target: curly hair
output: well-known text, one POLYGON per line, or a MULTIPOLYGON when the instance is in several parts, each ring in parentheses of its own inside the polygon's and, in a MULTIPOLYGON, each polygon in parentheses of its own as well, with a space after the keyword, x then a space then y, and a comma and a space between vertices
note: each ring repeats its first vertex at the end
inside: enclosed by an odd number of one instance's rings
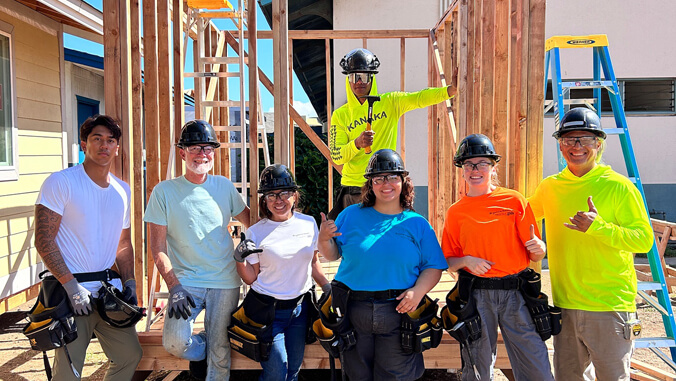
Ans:
MULTIPOLYGON (((413 206, 415 194, 413 184, 411 179, 407 174, 405 177, 400 175, 402 178, 402 185, 400 197, 400 204, 403 209, 414 211, 413 206)), ((371 207, 375 205, 376 199, 372 185, 372 180, 370 177, 362 187, 361 192, 362 207, 371 207)))
MULTIPOLYGON (((272 214, 268 208, 267 203, 265 199, 265 194, 261 194, 259 198, 259 218, 264 219, 271 219, 272 214)), ((286 190, 292 190, 296 193, 292 196, 295 198, 295 202, 291 209, 294 211, 299 210, 299 206, 301 199, 301 194, 298 189, 283 189, 286 190)))

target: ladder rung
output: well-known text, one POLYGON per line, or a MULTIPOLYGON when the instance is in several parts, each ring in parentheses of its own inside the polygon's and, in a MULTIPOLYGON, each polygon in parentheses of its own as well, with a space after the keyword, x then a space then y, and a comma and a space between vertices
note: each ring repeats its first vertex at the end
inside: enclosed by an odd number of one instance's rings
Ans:
MULTIPOLYGON (((241 106, 241 102, 239 101, 203 101, 199 102, 201 106, 208 107, 237 107, 241 106)), ((245 100, 245 107, 249 107, 249 102, 245 100)))
POLYGON ((564 105, 583 105, 592 104, 597 100, 594 98, 582 98, 578 99, 564 99, 563 101, 564 105))
POLYGON ((235 77, 239 77, 241 73, 237 72, 186 72, 183 77, 190 78, 214 78, 235 77))
POLYGON ((676 347, 676 342, 674 339, 667 337, 651 337, 649 338, 638 338, 633 341, 636 348, 665 347, 676 347))
MULTIPOLYGON (((199 60, 201 63, 208 64, 239 64, 240 62, 240 58, 238 57, 200 57, 199 60)), ((245 57, 244 62, 248 64, 248 57, 245 57)))
POLYGON ((634 184, 638 183, 637 182, 637 178, 632 176, 629 176, 628 179, 634 184))
POLYGON ((575 88, 579 89, 600 88, 606 88, 612 92, 613 85, 613 81, 575 81, 573 82, 561 82, 561 86, 564 88, 575 88))
POLYGON ((638 282, 637 286, 638 290, 643 291, 661 290, 663 289, 663 285, 661 283, 657 282, 638 282))
POLYGON ((622 128, 610 128, 606 129, 603 129, 604 132, 609 135, 620 135, 625 133, 624 129, 622 128))

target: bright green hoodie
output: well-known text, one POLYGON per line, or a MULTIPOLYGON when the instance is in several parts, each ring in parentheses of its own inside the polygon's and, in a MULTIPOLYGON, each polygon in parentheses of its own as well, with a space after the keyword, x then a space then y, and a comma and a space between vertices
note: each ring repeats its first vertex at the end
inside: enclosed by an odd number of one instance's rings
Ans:
POLYGON ((548 177, 541 182, 529 202, 536 219, 545 219, 547 248, 554 305, 558 307, 590 311, 635 311, 634 301, 637 291, 637 281, 632 253, 644 253, 649 251, 653 243, 653 231, 639 191, 627 178, 613 171, 610 166, 600 164, 581 177, 577 177, 567 168, 557 174, 548 177), (589 211, 587 199, 591 195, 598 214, 585 234, 563 226, 579 211, 589 211))
MULTIPOLYGON (((343 165, 341 184, 345 186, 362 186, 366 180, 363 176, 371 155, 365 153, 364 149, 357 149, 354 140, 366 129, 368 112, 368 102, 360 103, 352 91, 348 79, 346 78, 347 103, 334 111, 332 115, 329 139, 329 146, 332 160, 339 165, 343 165)), ((373 143, 371 147, 372 152, 386 148, 396 150, 398 127, 398 121, 403 114, 412 110, 430 106, 441 102, 449 98, 446 87, 440 88, 431 88, 412 93, 402 92, 391 92, 380 95, 380 101, 374 103, 372 128, 375 133, 373 143)), ((369 95, 378 95, 375 78, 369 95)))

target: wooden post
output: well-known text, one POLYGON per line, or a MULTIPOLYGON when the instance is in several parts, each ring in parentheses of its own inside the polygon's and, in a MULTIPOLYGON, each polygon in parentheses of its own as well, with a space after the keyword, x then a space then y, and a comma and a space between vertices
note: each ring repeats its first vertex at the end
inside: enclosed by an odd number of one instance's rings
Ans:
POLYGON ((274 75, 274 79, 277 84, 274 88, 274 116, 275 132, 274 159, 275 163, 288 165, 290 163, 288 125, 289 125, 289 94, 288 85, 289 81, 288 72, 288 4, 287 0, 272 0, 273 51, 274 75))
MULTIPOLYGON (((250 147, 249 165, 250 189, 251 193, 250 204, 251 211, 250 215, 252 224, 258 220, 258 197, 255 196, 258 189, 259 169, 258 128, 258 82, 259 80, 257 67, 257 29, 256 0, 248 0, 248 6, 247 25, 249 33, 248 43, 249 47, 248 49, 249 55, 248 59, 249 71, 249 125, 250 147)), ((262 144, 267 145, 266 140, 262 144)), ((241 72, 243 75, 243 67, 241 72)))
MULTIPOLYGON (((406 67, 405 63, 406 51, 406 39, 402 37, 400 40, 400 91, 405 92, 405 73, 406 67)), ((400 130, 399 134, 400 138, 400 153, 403 161, 406 163, 406 127, 405 129, 406 113, 400 119, 400 130)))
MULTIPOLYGON (((222 175, 228 178, 231 178, 230 159, 230 148, 221 148, 221 169, 222 175)), ((222 107, 219 109, 220 113, 220 121, 223 126, 230 126, 230 107, 222 107)), ((224 101, 228 100, 228 80, 224 80, 219 82, 219 86, 218 91, 220 100, 224 101)), ((220 142, 230 143, 230 132, 219 132, 220 142)), ((220 65, 220 72, 227 72, 227 65, 220 65)), ((228 57, 228 49, 226 48, 223 52, 224 57, 228 57)), ((225 38, 225 33, 221 32, 220 38, 225 38)))
MULTIPOLYGON (((289 65, 288 72, 289 77, 288 78, 289 104, 292 105, 294 104, 293 95, 293 40, 289 38, 288 43, 288 61, 289 65)), ((289 121, 289 168, 295 176, 295 139, 294 122, 291 118, 289 121)))
MULTIPOLYGON (((143 0, 143 27, 144 57, 145 93, 144 91, 145 121, 146 132, 145 136, 146 156, 146 196, 149 198, 155 185, 160 182, 159 129, 158 77, 158 71, 156 17, 156 0, 143 0)), ((154 261, 151 255, 148 255, 147 268, 147 273, 149 278, 153 272, 154 261)))
POLYGON ((544 87, 539 79, 544 77, 544 53, 545 31, 545 0, 530 0, 530 11, 529 50, 528 75, 531 80, 528 83, 527 148, 526 196, 532 195, 535 189, 542 179, 542 160, 543 126, 544 87))
POLYGON ((492 129, 492 138, 496 151, 502 158, 499 166, 498 177, 501 184, 507 184, 507 177, 511 156, 508 147, 508 140, 510 127, 508 117, 509 89, 509 61, 508 57, 509 51, 509 16, 510 0, 495 0, 495 6, 494 29, 494 79, 492 129))
MULTIPOLYGON (((327 120, 326 122, 327 132, 330 131, 331 126, 332 104, 331 69, 331 48, 330 39, 326 38, 325 41, 325 62, 326 84, 326 104, 327 120)), ((327 164, 328 172, 328 207, 327 211, 331 210, 333 206, 333 169, 330 157, 327 164)))
POLYGON ((172 178, 168 171, 171 163, 169 163, 170 151, 173 145, 173 137, 171 125, 172 118, 171 111, 171 98, 172 100, 171 87, 169 37, 169 13, 168 0, 157 0, 157 34, 158 56, 157 66, 158 74, 158 97, 160 137, 160 178, 165 179, 172 178))
POLYGON ((522 98, 521 100, 522 86, 522 79, 528 76, 522 75, 523 68, 521 64, 522 51, 522 39, 523 17, 522 0, 511 0, 510 63, 510 85, 509 96, 510 100, 509 107, 509 118, 510 130, 508 140, 513 154, 508 171, 508 181, 505 186, 523 193, 525 188, 520 178, 523 178, 523 168, 525 148, 525 144, 521 144, 522 129, 526 126, 520 121, 525 118, 525 112, 521 113, 522 98))
MULTIPOLYGON (((173 141, 175 144, 179 140, 182 127, 185 121, 184 92, 184 60, 183 17, 184 13, 183 8, 184 4, 184 0, 173 0, 173 47, 174 58, 173 62, 174 72, 174 116, 173 124, 174 128, 173 141)), ((174 172, 176 178, 182 174, 182 159, 175 151, 174 172)), ((169 149, 176 150, 174 146, 169 149)))
POLYGON ((143 218, 145 201, 144 194, 143 147, 143 127, 142 94, 140 39, 140 0, 131 0, 129 11, 130 26, 129 31, 130 35, 129 44, 131 56, 131 97, 129 101, 131 105, 131 121, 129 127, 133 129, 132 138, 132 165, 131 169, 133 180, 130 184, 132 188, 132 230, 135 258, 135 276, 137 283, 137 294, 140 305, 147 305, 147 296, 148 284, 144 264, 145 252, 144 239, 143 218))
MULTIPOLYGON (((122 96, 121 89, 121 58, 120 51, 121 47, 120 38, 120 15, 119 2, 111 0, 104 0, 103 5, 104 37, 104 88, 105 108, 106 114, 121 123, 122 110, 121 101, 122 96)), ((119 156, 115 160, 111 170, 116 176, 126 181, 129 181, 129 174, 125 174, 123 168, 123 162, 128 159, 128 150, 129 136, 127 126, 121 125, 123 134, 120 140, 119 156)))
POLYGON ((495 46, 494 42, 495 30, 495 2, 486 0, 482 2, 481 31, 482 31, 481 40, 482 45, 481 54, 481 97, 480 132, 488 137, 492 137, 493 133, 493 115, 494 105, 493 101, 494 85, 494 52, 495 46))

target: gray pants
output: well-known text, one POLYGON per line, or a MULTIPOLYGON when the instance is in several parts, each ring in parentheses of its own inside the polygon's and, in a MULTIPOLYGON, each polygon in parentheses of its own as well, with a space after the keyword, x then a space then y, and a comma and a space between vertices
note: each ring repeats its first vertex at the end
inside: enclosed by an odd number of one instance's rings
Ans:
MULTIPOLYGON (((516 290, 496 290, 478 289, 473 292, 479 314, 482 320, 482 337, 469 346, 482 381, 493 379, 495 361, 497 354, 497 335, 499 326, 503 338, 514 375, 516 380, 530 380, 547 381, 554 380, 552 373, 546 346, 537 332, 520 291, 516 290)), ((462 380, 467 381, 476 381, 475 374, 469 362, 467 351, 463 349, 462 353, 463 361, 462 380)))
POLYGON ((588 366, 593 363, 596 377, 599 381, 612 380, 630 380, 630 365, 633 349, 632 340, 624 337, 625 323, 635 317, 635 312, 602 312, 562 309, 563 324, 561 333, 554 337, 554 363, 556 376, 560 380, 573 381, 594 380, 587 372, 588 366))
MULTIPOLYGON (((104 379, 106 381, 127 381, 132 378, 143 353, 138 338, 135 327, 123 328, 114 328, 101 319, 95 308, 89 316, 76 316, 75 320, 78 335, 77 339, 66 345, 74 366, 81 375, 88 347, 93 333, 95 333, 104 352, 110 361, 110 365, 104 379)), ((60 348, 55 351, 53 375, 53 380, 79 380, 73 374, 64 349, 60 348)))

